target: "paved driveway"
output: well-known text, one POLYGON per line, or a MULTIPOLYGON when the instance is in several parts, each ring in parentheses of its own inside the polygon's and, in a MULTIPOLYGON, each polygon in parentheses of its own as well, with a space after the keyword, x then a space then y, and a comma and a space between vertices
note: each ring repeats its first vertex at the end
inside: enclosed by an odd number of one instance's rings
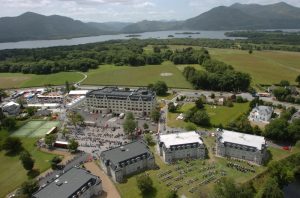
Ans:
POLYGON ((98 198, 119 198, 121 197, 115 186, 108 176, 94 163, 96 162, 88 162, 83 165, 85 166, 87 170, 91 171, 91 173, 100 177, 102 181, 102 184, 104 192, 103 192, 101 196, 97 197, 98 198))

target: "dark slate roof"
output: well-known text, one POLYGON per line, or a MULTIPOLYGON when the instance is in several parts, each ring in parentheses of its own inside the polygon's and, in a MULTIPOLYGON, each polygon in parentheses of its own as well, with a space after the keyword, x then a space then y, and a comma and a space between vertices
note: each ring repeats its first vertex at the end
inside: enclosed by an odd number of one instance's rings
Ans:
POLYGON ((115 169, 120 166, 122 166, 121 164, 129 161, 134 160, 138 157, 144 156, 145 158, 153 157, 152 154, 149 149, 145 142, 141 140, 126 144, 122 146, 118 147, 108 150, 102 152, 101 155, 102 160, 107 164, 111 164, 109 165, 114 169, 115 169))
POLYGON ((97 180, 97 176, 91 174, 85 170, 83 169, 73 167, 62 175, 56 180, 52 182, 42 189, 34 194, 32 197, 35 198, 68 198, 73 196, 74 195, 85 186, 90 182, 91 182, 93 186, 95 184, 97 180))
POLYGON ((87 97, 92 97, 101 98, 105 97, 109 99, 112 99, 127 100, 129 97, 131 101, 132 100, 136 101, 140 99, 140 98, 144 101, 152 101, 155 97, 155 92, 152 91, 144 88, 140 88, 133 91, 132 90, 120 89, 116 87, 106 87, 101 89, 90 91, 87 95, 87 97))

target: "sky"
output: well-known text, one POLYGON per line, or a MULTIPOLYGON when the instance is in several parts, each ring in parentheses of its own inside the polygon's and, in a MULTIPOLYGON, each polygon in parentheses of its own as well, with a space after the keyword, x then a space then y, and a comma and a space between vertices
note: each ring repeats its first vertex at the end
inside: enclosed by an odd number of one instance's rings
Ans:
POLYGON ((221 5, 228 6, 237 3, 242 3, 246 4, 250 3, 267 4, 276 3, 282 1, 290 4, 294 6, 300 7, 300 0, 0 0, 0 17, 9 16, 17 16, 28 11, 34 12, 45 15, 51 15, 55 14, 69 17, 87 22, 93 21, 94 22, 123 21, 121 22, 135 22, 143 20, 184 20, 198 15, 209 10, 210 9, 221 5))

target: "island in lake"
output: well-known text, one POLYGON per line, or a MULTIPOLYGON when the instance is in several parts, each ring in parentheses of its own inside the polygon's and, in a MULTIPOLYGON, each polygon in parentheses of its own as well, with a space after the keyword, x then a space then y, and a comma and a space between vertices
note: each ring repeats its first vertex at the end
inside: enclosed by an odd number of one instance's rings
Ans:
POLYGON ((183 34, 187 35, 192 34, 200 34, 200 32, 178 32, 174 34, 183 34))
POLYGON ((126 37, 141 37, 141 35, 137 34, 133 34, 125 36, 126 37))

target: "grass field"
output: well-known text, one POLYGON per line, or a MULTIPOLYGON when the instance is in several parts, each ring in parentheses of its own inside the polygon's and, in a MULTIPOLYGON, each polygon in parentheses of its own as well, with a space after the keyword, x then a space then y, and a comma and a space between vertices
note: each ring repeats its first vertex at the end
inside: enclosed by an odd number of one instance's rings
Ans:
POLYGON ((62 72, 60 73, 45 75, 23 74, 19 73, 0 73, 0 88, 10 88, 27 87, 42 86, 46 84, 59 85, 63 85, 67 81, 72 82, 76 82, 82 79, 84 75, 74 72, 62 72))
MULTIPOLYGON (((211 121, 211 124, 216 125, 223 124, 221 125, 225 126, 239 117, 239 116, 248 111, 249 105, 249 103, 234 103, 234 107, 219 106, 209 105, 205 105, 205 109, 209 116, 211 121)), ((179 109, 178 113, 168 113, 168 122, 167 122, 169 127, 180 128, 186 128, 186 126, 191 124, 192 123, 185 122, 182 120, 176 120, 177 116, 181 113, 183 113, 194 107, 194 103, 186 103, 179 109)))
POLYGON ((33 120, 35 121, 30 121, 16 131, 12 134, 13 136, 24 137, 43 137, 51 128, 59 125, 59 122, 57 121, 51 121, 33 120))
POLYGON ((180 70, 183 66, 179 68, 174 65, 170 62, 165 62, 161 65, 150 65, 138 67, 123 66, 101 65, 97 70, 91 70, 87 73, 88 77, 82 84, 99 85, 113 85, 136 86, 146 86, 151 83, 154 83, 159 80, 164 81, 168 84, 169 87, 188 88, 192 88, 191 84, 185 80, 180 70), (162 73, 168 73, 173 74, 170 76, 161 76, 162 73))
POLYGON ((247 51, 236 50, 226 49, 208 49, 212 57, 225 62, 232 65, 236 70, 246 72, 252 76, 254 84, 269 84, 278 83, 282 80, 287 80, 291 83, 295 83, 295 79, 300 73, 300 52, 269 51, 254 51, 254 53, 250 55, 247 51))
MULTIPOLYGON (((14 190, 18 187, 25 181, 29 178, 19 159, 19 156, 6 156, 4 152, 2 150, 0 153, 0 168, 1 172, 0 177, 0 197, 5 197, 6 195, 14 190)), ((30 152, 30 153, 35 161, 35 169, 39 169, 41 173, 51 167, 50 166, 49 160, 51 160, 55 155, 50 154, 39 151, 34 145, 34 144, 37 139, 33 138, 22 138, 23 147, 30 152)))
MULTIPOLYGON (((227 63, 232 65, 236 70, 248 73, 252 76, 253 80, 253 84, 271 84, 280 82, 282 80, 288 80, 292 83, 294 83, 295 79, 300 72, 300 52, 274 51, 254 51, 251 55, 246 51, 230 49, 221 49, 207 48, 212 57, 218 60, 223 61, 227 63)), ((172 50, 179 49, 190 47, 182 45, 168 45, 172 50)), ((152 50, 152 46, 149 46, 144 49, 148 51, 152 50)), ((201 47, 197 46, 190 46, 195 49, 200 49, 201 47)))

